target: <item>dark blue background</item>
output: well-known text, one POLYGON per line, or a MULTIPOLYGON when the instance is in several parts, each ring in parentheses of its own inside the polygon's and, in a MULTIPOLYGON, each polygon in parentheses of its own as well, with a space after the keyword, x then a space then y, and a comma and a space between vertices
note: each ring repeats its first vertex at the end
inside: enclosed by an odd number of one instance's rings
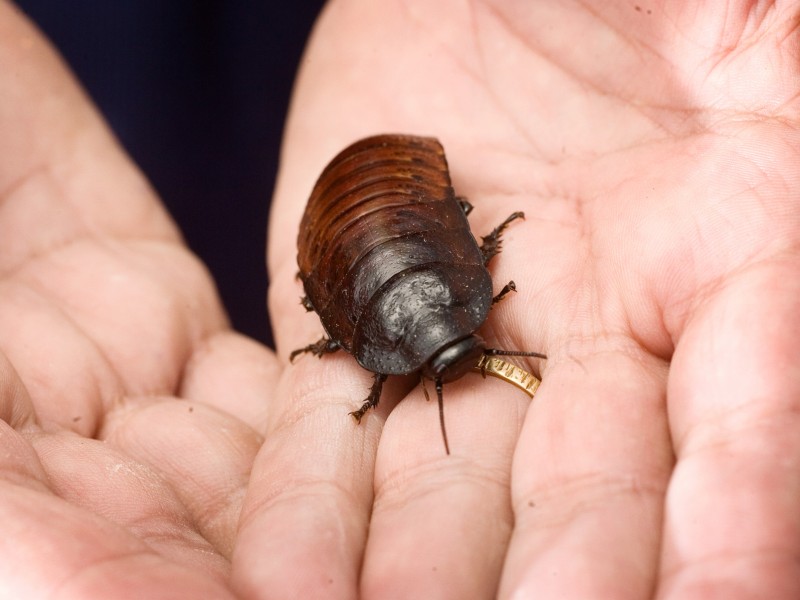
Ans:
POLYGON ((281 134, 293 78, 309 30, 323 0, 278 0, 255 2, 240 0, 17 0, 17 4, 43 29, 72 67, 134 160, 150 179, 181 228, 190 246, 212 270, 235 328, 271 345, 272 341, 265 309, 267 284, 264 257, 267 213, 276 171, 281 134))

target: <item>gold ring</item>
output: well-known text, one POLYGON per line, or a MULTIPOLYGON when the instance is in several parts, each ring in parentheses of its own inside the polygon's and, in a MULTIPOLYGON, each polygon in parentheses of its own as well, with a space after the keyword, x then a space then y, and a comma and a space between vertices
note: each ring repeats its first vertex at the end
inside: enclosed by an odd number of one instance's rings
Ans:
POLYGON ((482 355, 478 363, 472 370, 481 373, 485 379, 487 374, 506 381, 518 387, 528 394, 532 399, 541 383, 541 381, 530 373, 519 367, 493 356, 482 355))

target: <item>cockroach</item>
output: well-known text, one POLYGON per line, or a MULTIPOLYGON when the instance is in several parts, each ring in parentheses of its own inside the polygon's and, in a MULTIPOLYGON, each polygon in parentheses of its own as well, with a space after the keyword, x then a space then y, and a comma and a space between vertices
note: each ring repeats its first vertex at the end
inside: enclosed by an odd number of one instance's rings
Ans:
POLYGON ((492 305, 515 288, 513 280, 494 296, 487 264, 500 250, 501 233, 513 221, 525 215, 516 211, 477 244, 466 219, 473 206, 453 192, 445 153, 438 139, 405 135, 379 135, 357 141, 338 154, 323 171, 315 185, 302 218, 298 240, 299 277, 304 287, 303 307, 318 314, 327 335, 314 343, 291 352, 290 361, 305 351, 318 356, 342 349, 354 356, 358 363, 375 375, 371 390, 360 408, 350 413, 359 423, 366 412, 378 404, 386 376, 415 373, 435 383, 445 451, 449 454, 443 411, 443 383, 456 380, 475 367, 482 356, 512 355, 547 358, 541 353, 490 349, 476 332, 485 321, 492 305))

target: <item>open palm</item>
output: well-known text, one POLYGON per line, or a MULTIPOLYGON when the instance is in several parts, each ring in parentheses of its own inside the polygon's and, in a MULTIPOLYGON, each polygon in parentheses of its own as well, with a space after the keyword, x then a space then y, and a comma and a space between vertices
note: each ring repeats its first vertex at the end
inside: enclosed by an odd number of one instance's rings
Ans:
POLYGON ((513 278, 520 292, 495 308, 483 332, 495 347, 546 351, 542 387, 526 414, 527 398, 510 386, 469 376, 446 388, 445 409, 453 456, 444 456, 434 408, 416 387, 388 416, 387 406, 356 430, 343 416, 364 398, 369 379, 348 356, 305 358, 289 370, 290 383, 276 401, 286 405, 262 457, 293 468, 264 498, 262 541, 277 523, 293 522, 284 536, 260 546, 273 556, 288 547, 282 572, 302 556, 307 572, 330 572, 330 584, 355 585, 362 552, 361 591, 368 597, 487 597, 518 592, 539 598, 694 596, 745 597, 757 592, 773 598, 797 594, 800 484, 797 407, 800 385, 793 362, 800 343, 799 227, 796 113, 798 91, 796 9, 787 3, 719 3, 707 10, 679 3, 512 3, 339 2, 328 6, 305 59, 290 118, 270 235, 271 305, 281 357, 319 336, 319 321, 296 305, 295 231, 308 191, 327 160, 352 140, 382 131, 438 136, 447 150, 456 192, 471 199, 473 231, 484 234, 513 210, 525 210, 526 221, 509 227, 503 252, 491 266, 497 287, 513 278))
POLYGON ((798 589, 800 426, 797 415, 800 282, 798 275, 797 58, 796 8, 787 3, 717 3, 707 10, 683 4, 342 1, 328 5, 307 52, 293 103, 270 227, 271 308, 279 357, 230 331, 206 272, 187 251, 162 208, 37 36, 5 2, 0 2, 0 421, 0 589, 6 597, 433 597, 535 597, 540 598, 797 597, 798 589), (514 278, 519 291, 494 309, 482 333, 493 346, 542 351, 550 358, 527 365, 544 379, 534 402, 504 382, 468 376, 444 388, 451 457, 443 453, 436 412, 413 380, 390 379, 379 408, 357 426, 347 416, 365 397, 371 377, 344 354, 287 362, 288 353, 320 336, 319 320, 299 306, 295 238, 304 203, 318 173, 336 152, 359 137, 385 131, 437 136, 446 148, 456 191, 473 202, 473 231, 483 235, 515 209, 527 213, 506 232, 504 251, 490 266, 497 286, 514 278))

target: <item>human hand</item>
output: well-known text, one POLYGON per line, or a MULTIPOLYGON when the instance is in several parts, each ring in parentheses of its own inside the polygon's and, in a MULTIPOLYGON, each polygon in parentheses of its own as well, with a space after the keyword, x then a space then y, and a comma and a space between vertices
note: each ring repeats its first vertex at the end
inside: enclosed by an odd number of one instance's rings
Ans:
POLYGON ((452 456, 443 453, 434 403, 426 404, 418 387, 389 412, 408 389, 402 381, 358 429, 345 415, 365 397, 370 377, 345 355, 298 359, 278 389, 265 446, 256 463, 236 555, 267 565, 244 584, 249 589, 289 590, 305 578, 307 595, 380 597, 494 597, 559 598, 796 597, 800 589, 795 556, 800 545, 798 401, 800 386, 793 363, 799 348, 797 105, 798 84, 796 10, 790 3, 718 3, 700 8, 692 4, 371 2, 331 2, 319 23, 304 61, 290 116, 270 229, 271 309, 280 356, 318 338, 319 320, 297 305, 295 232, 309 191, 326 161, 353 140, 375 133, 398 132, 437 136, 447 152, 456 191, 473 201, 472 230, 481 235, 512 211, 524 210, 528 219, 509 228, 503 252, 490 266, 497 285, 515 279, 519 292, 494 309, 483 332, 493 346, 544 351, 543 384, 527 412, 527 398, 509 385, 468 376, 445 387, 445 408, 452 456))
POLYGON ((0 598, 234 598, 230 580, 230 560, 252 461, 261 444, 271 392, 279 371, 271 352, 231 332, 206 271, 190 254, 144 179, 129 162, 41 38, 6 1, 0 3, 0 326, 0 598))

